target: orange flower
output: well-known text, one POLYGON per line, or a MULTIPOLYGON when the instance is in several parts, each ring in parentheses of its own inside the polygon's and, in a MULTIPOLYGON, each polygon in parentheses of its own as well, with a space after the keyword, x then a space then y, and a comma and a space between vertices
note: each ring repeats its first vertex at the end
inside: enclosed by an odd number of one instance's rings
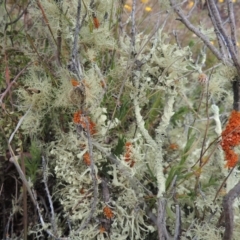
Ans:
POLYGON ((86 165, 89 166, 90 166, 91 162, 90 157, 90 155, 87 151, 83 156, 83 160, 86 165))
POLYGON ((80 83, 75 79, 71 79, 71 82, 72 86, 77 87, 75 86, 79 86, 80 83))
POLYGON ((114 216, 112 210, 107 206, 105 206, 103 210, 104 216, 108 219, 114 218, 112 217, 114 216))
POLYGON ((78 191, 82 194, 86 193, 85 192, 85 189, 83 187, 78 191))
POLYGON ((100 25, 99 21, 97 17, 93 17, 93 20, 94 26, 97 30, 98 29, 100 25))
POLYGON ((169 145, 169 149, 172 150, 178 150, 179 148, 178 144, 174 143, 172 143, 169 145))
POLYGON ((93 122, 91 120, 88 116, 84 116, 84 114, 80 111, 76 111, 78 112, 74 113, 73 122, 76 124, 80 124, 85 131, 87 130, 87 122, 88 124, 89 130, 91 135, 95 134, 96 132, 96 124, 93 122))
POLYGON ((100 226, 99 231, 101 233, 107 232, 106 231, 106 229, 102 226, 100 226))
POLYGON ((94 26, 97 30, 98 29, 100 25, 98 18, 97 18, 95 13, 92 14, 92 15, 94 26))
POLYGON ((126 152, 124 156, 124 159, 125 161, 130 163, 130 167, 133 167, 135 163, 135 162, 132 158, 132 152, 131 147, 132 149, 132 143, 128 142, 127 141, 125 145, 126 149, 126 152))
POLYGON ((230 168, 235 167, 238 161, 238 156, 233 150, 233 148, 239 145, 240 145, 240 112, 233 110, 231 113, 228 123, 225 129, 222 133, 222 139, 221 146, 225 153, 225 157, 227 162, 226 165, 226 167, 230 168))

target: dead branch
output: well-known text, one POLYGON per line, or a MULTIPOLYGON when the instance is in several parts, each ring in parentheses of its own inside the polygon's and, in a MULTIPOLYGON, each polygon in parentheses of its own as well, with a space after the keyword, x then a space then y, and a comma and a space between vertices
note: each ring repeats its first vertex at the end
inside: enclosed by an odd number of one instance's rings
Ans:
POLYGON ((51 212, 51 224, 52 230, 54 235, 56 236, 58 235, 57 230, 55 215, 52 199, 51 194, 50 196, 50 191, 49 191, 47 183, 48 180, 47 171, 46 161, 43 155, 42 157, 43 174, 43 182, 45 187, 45 191, 46 191, 49 203, 51 212))
POLYGON ((159 198, 158 201, 158 205, 157 220, 158 238, 160 240, 165 240, 169 239, 168 233, 166 229, 166 203, 167 203, 166 199, 163 198, 159 198))
POLYGON ((192 32, 196 34, 204 43, 213 53, 219 60, 224 61, 225 61, 224 57, 223 56, 216 47, 213 46, 210 41, 208 37, 206 36, 192 24, 191 23, 184 14, 181 8, 176 4, 175 0, 169 0, 170 2, 170 4, 174 10, 180 18, 179 20, 192 32))
POLYGON ((223 240, 228 240, 232 239, 233 233, 234 224, 233 205, 234 201, 240 194, 240 182, 233 187, 224 198, 223 201, 223 208, 225 223, 225 231, 223 236, 223 240))
POLYGON ((69 71, 77 75, 79 81, 82 80, 83 76, 83 72, 80 61, 78 51, 78 42, 79 34, 81 26, 80 22, 81 6, 81 0, 78 0, 77 12, 76 21, 76 25, 75 29, 73 46, 70 60, 68 66, 69 71))

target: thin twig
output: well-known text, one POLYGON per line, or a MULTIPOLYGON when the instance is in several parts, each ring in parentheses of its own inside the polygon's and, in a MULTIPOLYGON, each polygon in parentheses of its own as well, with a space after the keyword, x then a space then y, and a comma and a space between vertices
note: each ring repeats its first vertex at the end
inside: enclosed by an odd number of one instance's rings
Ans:
POLYGON ((176 207, 176 214, 175 229, 174 240, 180 240, 181 238, 181 211, 179 205, 180 204, 176 204, 175 209, 176 207))
POLYGON ((177 31, 175 30, 173 30, 173 34, 175 38, 175 40, 179 48, 181 49, 181 43, 179 41, 178 34, 177 36, 177 31))
POLYGON ((191 17, 192 14, 194 9, 195 9, 198 3, 198 0, 194 1, 194 4, 191 8, 186 17, 188 18, 191 17))
POLYGON ((131 17, 132 23, 131 34, 131 38, 132 52, 133 58, 135 55, 135 51, 136 51, 135 47, 136 35, 136 24, 135 20, 136 4, 136 0, 133 0, 132 7, 131 17))
POLYGON ((146 205, 145 207, 145 211, 150 220, 151 220, 154 224, 157 228, 157 218, 155 214, 153 214, 152 210, 146 205))
MULTIPOLYGON (((44 231, 45 231, 52 237, 56 239, 58 238, 50 231, 48 229, 45 222, 44 221, 43 217, 41 213, 41 210, 37 201, 36 202, 36 206, 40 221, 44 231)), ((37 199, 36 193, 34 192, 33 191, 34 197, 35 198, 37 199)))
POLYGON ((34 204, 35 205, 36 205, 36 201, 32 193, 32 191, 28 182, 25 175, 22 170, 18 163, 18 159, 21 157, 15 155, 13 150, 11 146, 11 141, 12 141, 15 134, 18 130, 27 114, 28 114, 32 106, 32 104, 24 115, 19 121, 15 129, 11 135, 8 141, 8 146, 11 156, 9 160, 11 162, 15 165, 16 169, 17 170, 19 174, 21 179, 22 179, 23 183, 26 187, 31 198, 34 204))
POLYGON ((240 74, 240 66, 237 55, 234 50, 233 44, 231 40, 228 36, 227 33, 223 27, 222 20, 219 12, 215 2, 214 0, 208 0, 207 3, 212 12, 212 16, 213 16, 216 22, 217 28, 220 32, 220 33, 223 37, 227 45, 226 45, 228 49, 232 60, 233 60, 234 64, 236 67, 239 74, 240 74))
POLYGON ((76 21, 76 25, 75 29, 73 46, 72 50, 71 57, 68 67, 70 71, 77 75, 79 81, 82 80, 83 76, 83 72, 79 58, 78 51, 78 41, 80 29, 81 25, 80 24, 81 4, 81 0, 78 0, 77 12, 76 21))
POLYGON ((57 48, 56 52, 57 58, 57 63, 60 65, 58 66, 62 66, 61 59, 61 55, 62 39, 62 17, 63 11, 62 7, 62 3, 61 1, 58 5, 60 11, 59 22, 59 29, 57 31, 57 48))
MULTIPOLYGON (((22 184, 23 190, 23 220, 24 236, 23 235, 24 239, 25 240, 27 240, 28 230, 28 216, 27 212, 28 214, 27 205, 28 207, 27 200, 27 189, 25 184, 22 184)), ((26 171, 25 166, 24 157, 22 153, 21 154, 20 156, 21 160, 21 168, 23 172, 24 175, 26 175, 26 171)))
POLYGON ((212 45, 208 37, 206 36, 199 30, 193 25, 191 23, 186 17, 183 12, 181 8, 177 5, 176 6, 175 0, 169 0, 172 7, 177 14, 180 18, 179 20, 184 23, 184 24, 187 28, 198 36, 204 43, 213 53, 219 60, 226 61, 226 60, 222 54, 221 54, 217 48, 212 45))
POLYGON ((227 0, 228 11, 229 23, 231 30, 231 41, 232 41, 235 52, 238 53, 238 51, 236 43, 236 28, 234 14, 233 5, 233 1, 227 0))
POLYGON ((50 192, 48 188, 47 181, 48 181, 47 172, 46 161, 43 155, 42 157, 43 174, 43 182, 45 187, 45 191, 46 191, 50 207, 51 213, 51 226, 53 230, 54 235, 56 236, 58 235, 57 232, 57 228, 56 223, 54 210, 53 205, 52 198, 50 194, 50 192))
POLYGON ((21 167, 20 167, 18 162, 19 156, 15 156, 15 155, 10 145, 9 144, 9 149, 11 156, 12 157, 8 160, 11 162, 15 165, 17 172, 18 170, 19 175, 23 182, 23 183, 26 187, 32 201, 35 206, 37 202, 36 201, 32 193, 32 191, 28 182, 23 172, 22 171, 21 167))
POLYGON ((42 13, 42 15, 46 25, 47 25, 48 28, 54 41, 54 42, 56 45, 57 47, 57 42, 55 38, 49 23, 48 19, 42 6, 39 0, 37 0, 37 4, 42 13))
POLYGON ((29 63, 17 74, 13 80, 8 86, 6 90, 1 94, 0 95, 1 96, 0 101, 0 106, 3 102, 4 97, 7 95, 7 94, 12 86, 17 80, 24 72, 27 68, 28 67, 34 62, 31 62, 29 63))
POLYGON ((27 5, 26 7, 18 17, 14 20, 8 23, 6 23, 5 27, 5 31, 6 31, 8 26, 16 23, 27 11, 27 9, 32 1, 30 0, 27 5))
POLYGON ((214 29, 218 42, 221 54, 225 57, 223 58, 227 58, 226 47, 225 40, 224 42, 223 37, 218 29, 216 22, 210 7, 209 8, 209 4, 207 4, 208 9, 210 17, 211 20, 214 27, 214 29))

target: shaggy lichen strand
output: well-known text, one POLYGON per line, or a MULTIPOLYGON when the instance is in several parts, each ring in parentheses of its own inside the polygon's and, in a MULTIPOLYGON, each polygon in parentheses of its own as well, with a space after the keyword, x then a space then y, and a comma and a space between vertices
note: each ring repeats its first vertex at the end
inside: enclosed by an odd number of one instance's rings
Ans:
POLYGON ((187 232, 183 234, 182 239, 184 240, 191 239, 195 239, 196 237, 199 239, 208 239, 217 240, 221 239, 224 229, 222 228, 217 228, 211 224, 205 223, 203 224, 198 222, 198 221, 194 221, 192 225, 192 228, 187 231, 187 232))

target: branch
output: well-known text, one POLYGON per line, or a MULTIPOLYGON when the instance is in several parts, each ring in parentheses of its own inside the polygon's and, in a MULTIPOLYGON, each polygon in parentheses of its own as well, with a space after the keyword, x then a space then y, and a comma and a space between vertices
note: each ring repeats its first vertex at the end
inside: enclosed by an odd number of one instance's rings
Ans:
POLYGON ((27 11, 27 9, 32 1, 29 1, 26 7, 18 17, 14 20, 8 23, 6 23, 5 27, 5 31, 6 31, 8 26, 14 24, 20 19, 21 19, 21 18, 27 11))
POLYGON ((21 157, 15 155, 13 150, 11 146, 11 142, 13 139, 16 132, 17 132, 21 125, 25 117, 26 117, 30 110, 32 106, 33 105, 31 105, 25 114, 19 121, 15 129, 11 135, 8 141, 8 146, 11 156, 9 160, 9 161, 13 163, 16 168, 17 171, 19 175, 22 180, 23 184, 25 185, 28 192, 34 205, 36 206, 37 202, 33 195, 31 188, 27 180, 25 175, 22 170, 18 162, 18 159, 21 157))
POLYGON ((226 49, 227 51, 226 46, 224 43, 226 41, 223 41, 223 37, 220 33, 217 26, 215 19, 210 7, 209 8, 209 4, 207 4, 208 9, 210 18, 214 27, 214 31, 216 35, 218 42, 221 54, 225 57, 223 58, 227 58, 226 49))
POLYGON ((57 231, 57 227, 56 225, 54 209, 51 195, 50 194, 47 183, 48 179, 47 174, 46 163, 46 161, 43 155, 42 157, 43 174, 43 182, 45 187, 45 191, 46 191, 50 207, 51 213, 51 225, 53 232, 53 233, 56 237, 58 235, 57 231))
POLYGON ((165 217, 166 211, 166 199, 160 199, 159 197, 158 202, 158 206, 157 221, 158 237, 159 240, 164 240, 169 239, 168 233, 166 229, 166 215, 165 217))
POLYGON ((136 52, 135 53, 135 48, 136 32, 136 25, 135 20, 136 4, 136 0, 133 0, 132 7, 131 17, 132 21, 131 37, 132 53, 132 55, 135 56, 136 52))
POLYGON ((204 43, 213 53, 218 59, 222 61, 226 61, 226 60, 223 56, 218 50, 217 48, 212 45, 207 36, 206 36, 193 25, 190 22, 186 17, 181 9, 177 4, 176 6, 175 0, 169 0, 170 2, 170 4, 174 10, 180 18, 180 21, 184 23, 184 24, 187 28, 198 36, 204 43))
POLYGON ((234 16, 233 7, 233 1, 227 0, 228 12, 229 19, 229 23, 231 30, 231 39, 234 49, 237 54, 238 50, 237 52, 236 39, 236 29, 234 16))
POLYGON ((223 207, 225 222, 225 231, 223 236, 223 240, 227 240, 232 239, 233 233, 234 221, 233 210, 233 206, 232 206, 234 201, 240 194, 240 182, 236 184, 234 188, 230 190, 223 200, 223 207))
POLYGON ((8 86, 6 90, 1 94, 0 95, 1 96, 0 101, 0 106, 3 102, 4 97, 7 95, 7 94, 12 86, 17 80, 24 72, 27 68, 28 67, 34 62, 31 62, 27 64, 17 75, 13 80, 8 86))
POLYGON ((181 211, 179 205, 180 204, 176 204, 176 216, 175 229, 174 240, 180 240, 181 238, 181 211))
MULTIPOLYGON (((44 221, 43 217, 41 213, 41 210, 37 201, 36 202, 36 206, 39 217, 39 219, 43 228, 43 230, 47 232, 49 235, 50 236, 54 238, 52 239, 58 239, 48 228, 45 222, 44 221)), ((33 192, 35 200, 36 198, 37 200, 37 197, 35 192, 33 192)))
POLYGON ((80 23, 81 4, 81 0, 78 0, 77 12, 76 23, 75 31, 74 36, 74 41, 71 56, 70 63, 69 61, 68 67, 69 71, 70 71, 77 75, 77 76, 80 81, 83 77, 83 73, 79 59, 78 52, 78 38, 81 26, 80 23))
MULTIPOLYGON (((216 26, 220 33, 223 37, 225 42, 226 42, 226 46, 228 49, 232 59, 240 75, 240 66, 237 55, 236 55, 233 44, 231 40, 228 36, 227 33, 223 27, 222 20, 221 18, 215 2, 214 0, 208 0, 207 3, 210 9, 211 9, 212 15, 214 19, 216 22, 216 26)), ((231 12, 231 16, 233 19, 233 12, 231 12)))

